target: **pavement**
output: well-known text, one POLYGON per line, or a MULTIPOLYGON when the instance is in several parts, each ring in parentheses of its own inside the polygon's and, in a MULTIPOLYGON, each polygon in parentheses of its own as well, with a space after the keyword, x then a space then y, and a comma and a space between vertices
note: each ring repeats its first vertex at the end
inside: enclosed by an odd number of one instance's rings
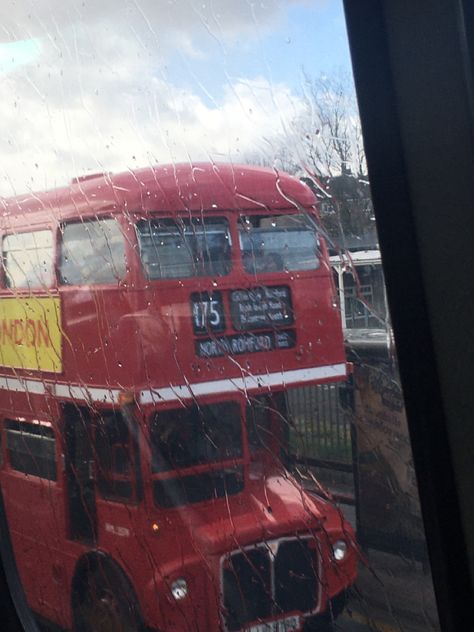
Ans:
MULTIPOLYGON (((428 568, 420 562, 397 555, 390 554, 373 549, 365 550, 366 562, 360 562, 358 579, 343 619, 349 619, 360 624, 365 624, 366 629, 381 632, 436 632, 440 630, 431 574, 428 568)), ((354 508, 347 506, 341 506, 349 521, 354 524, 354 508)))
MULTIPOLYGON (((379 632, 418 630, 429 632, 435 632, 440 629, 437 614, 437 610, 431 575, 429 571, 421 563, 399 556, 368 549, 367 556, 368 565, 360 564, 359 574, 353 596, 349 602, 348 615, 352 611, 357 613, 359 622, 362 615, 367 621, 382 622, 386 625, 379 632)), ((372 629, 380 629, 375 625, 372 629)))

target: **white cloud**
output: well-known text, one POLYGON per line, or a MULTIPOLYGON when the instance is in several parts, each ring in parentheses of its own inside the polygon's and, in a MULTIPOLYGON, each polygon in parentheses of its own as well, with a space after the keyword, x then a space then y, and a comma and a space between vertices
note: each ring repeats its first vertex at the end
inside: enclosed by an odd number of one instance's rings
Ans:
MULTIPOLYGON (((98 23, 108 24, 115 28, 121 25, 135 25, 144 35, 147 31, 158 41, 166 37, 166 33, 170 31, 188 32, 202 27, 217 37, 225 37, 232 33, 241 33, 256 26, 261 29, 267 23, 272 22, 285 6, 292 4, 306 4, 308 0, 261 0, 257 2, 250 0, 103 0, 27 0, 2 0, 0 7, 0 40, 7 41, 37 36, 54 36, 73 24, 94 25, 98 23)), ((312 4, 321 4, 321 0, 312 4)))
POLYGON ((299 113, 303 104, 283 85, 271 85, 265 80, 239 81, 227 88, 219 106, 209 105, 191 91, 182 91, 155 77, 148 81, 147 86, 121 81, 114 92, 117 97, 113 104, 108 94, 104 102, 95 94, 83 95, 74 99, 57 98, 55 104, 30 92, 19 99, 16 106, 0 104, 0 117, 9 133, 0 139, 0 152, 8 158, 0 175, 0 193, 6 195, 32 188, 49 188, 65 182, 76 175, 90 171, 117 170, 159 162, 212 159, 219 160, 236 159, 267 144, 272 137, 284 133, 284 123, 299 113))
POLYGON ((271 84, 267 79, 236 79, 223 86, 220 94, 204 100, 196 85, 183 89, 176 87, 165 75, 163 69, 167 59, 178 49, 190 56, 202 55, 197 34, 217 38, 222 42, 254 27, 269 24, 287 3, 282 0, 268 0, 260 2, 170 0, 106 0, 99 3, 82 0, 37 0, 23 3, 2 2, 0 10, 0 29, 5 39, 25 38, 25 33, 39 38, 36 54, 21 58, 4 70, 0 108, 0 151, 3 158, 0 169, 0 196, 20 193, 27 189, 49 188, 66 182, 76 175, 92 171, 117 170, 159 162, 208 159, 227 160, 268 145, 273 137, 283 135, 290 120, 301 111, 301 101, 283 84, 271 84))

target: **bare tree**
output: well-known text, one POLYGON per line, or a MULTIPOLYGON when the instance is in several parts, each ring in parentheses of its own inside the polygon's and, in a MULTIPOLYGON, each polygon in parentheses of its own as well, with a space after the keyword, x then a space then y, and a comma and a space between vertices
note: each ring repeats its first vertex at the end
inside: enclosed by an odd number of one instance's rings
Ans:
POLYGON ((355 93, 349 76, 341 72, 332 76, 322 75, 313 79, 304 71, 303 95, 305 106, 304 111, 294 123, 299 133, 303 150, 301 158, 306 161, 307 166, 323 177, 332 177, 353 174, 362 175, 366 173, 365 159, 355 93))
POLYGON ((246 162, 269 166, 275 166, 291 173, 303 172, 309 170, 321 178, 332 178, 344 175, 354 175, 358 177, 366 178, 366 164, 356 100, 353 84, 349 75, 342 72, 329 76, 323 75, 314 78, 304 71, 302 91, 303 111, 288 125, 286 134, 273 137, 265 142, 265 146, 244 156, 246 162))
POLYGON ((341 72, 330 75, 321 75, 314 78, 304 72, 304 82, 302 88, 303 111, 290 123, 286 136, 272 138, 271 143, 267 143, 265 155, 257 154, 245 157, 248 162, 274 167, 302 177, 315 191, 321 201, 322 218, 328 231, 338 244, 346 248, 353 242, 365 243, 369 241, 376 241, 361 128, 354 89, 350 75, 341 72))
POLYGON ((244 163, 277 169, 295 175, 301 171, 301 164, 293 150, 289 147, 284 139, 279 139, 273 145, 272 150, 262 151, 257 151, 249 152, 244 155, 244 163))

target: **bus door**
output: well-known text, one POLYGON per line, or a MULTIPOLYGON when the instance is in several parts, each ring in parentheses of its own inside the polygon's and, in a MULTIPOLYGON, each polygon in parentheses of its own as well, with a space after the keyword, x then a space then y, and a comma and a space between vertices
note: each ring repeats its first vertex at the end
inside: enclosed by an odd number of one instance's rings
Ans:
POLYGON ((30 606, 36 612, 44 617, 64 617, 64 609, 61 594, 64 581, 62 535, 64 515, 61 509, 62 487, 58 472, 56 436, 52 423, 46 421, 13 418, 3 420, 3 441, 5 445, 5 458, 0 476, 5 513, 2 529, 8 525, 9 536, 4 534, 3 547, 11 543, 21 581, 30 606))
POLYGON ((65 463, 68 517, 68 539, 94 543, 97 538, 97 530, 93 451, 91 423, 91 414, 88 408, 68 404, 63 407, 64 421, 65 463))
POLYGON ((139 545, 139 540, 135 537, 140 528, 139 519, 139 504, 142 498, 142 487, 139 451, 139 427, 133 415, 125 407, 121 410, 102 410, 96 416, 94 422, 94 440, 98 543, 100 547, 106 550, 113 556, 118 555, 123 558, 125 546, 131 563, 140 559, 142 552, 139 545))

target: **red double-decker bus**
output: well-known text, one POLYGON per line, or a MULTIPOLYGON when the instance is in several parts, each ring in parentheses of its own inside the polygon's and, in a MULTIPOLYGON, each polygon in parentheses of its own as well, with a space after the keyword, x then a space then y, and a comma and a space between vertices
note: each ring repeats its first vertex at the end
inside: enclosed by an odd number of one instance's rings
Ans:
POLYGON ((284 395, 289 386, 343 380, 346 370, 341 324, 326 246, 318 228, 316 201, 308 187, 288 175, 246 166, 199 164, 166 166, 79 178, 66 188, 1 201, 0 229, 3 261, 0 294, 0 400, 2 517, 28 604, 37 616, 73 630, 248 631, 319 630, 341 611, 346 591, 356 577, 356 554, 352 529, 326 499, 304 490, 286 469, 289 424, 284 395))

